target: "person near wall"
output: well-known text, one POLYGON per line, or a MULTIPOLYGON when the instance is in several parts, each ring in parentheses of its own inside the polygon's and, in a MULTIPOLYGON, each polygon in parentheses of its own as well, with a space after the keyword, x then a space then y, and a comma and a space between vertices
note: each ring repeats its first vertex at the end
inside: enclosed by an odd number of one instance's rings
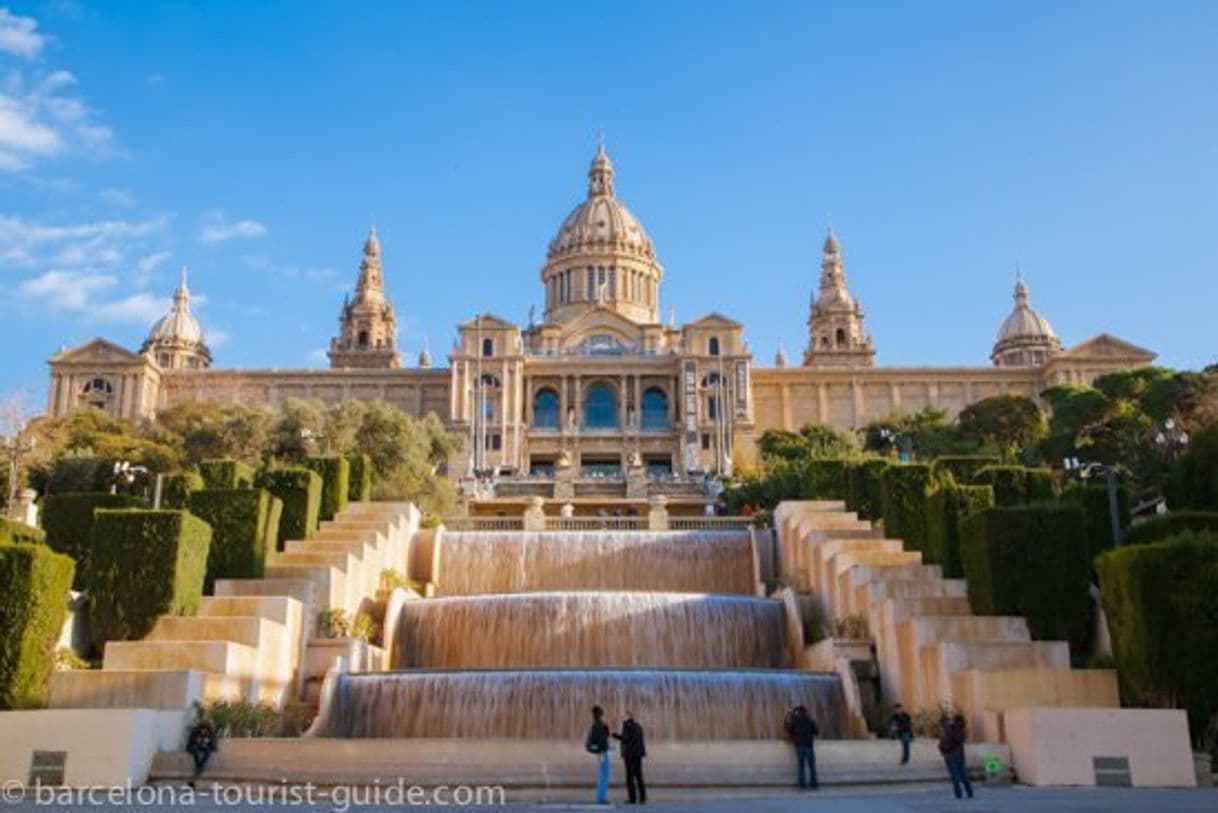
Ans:
POLYGON ((621 743, 621 754, 625 771, 625 777, 629 804, 646 804, 646 791, 642 769, 642 760, 646 755, 646 751, 642 726, 635 721, 631 712, 626 711, 621 726, 621 732, 611 735, 621 743))
POLYGON ((593 719, 585 744, 585 750, 596 757, 598 761, 598 774, 596 794, 596 804, 607 804, 608 787, 610 775, 609 750, 609 741, 610 733, 608 725, 603 721, 604 711, 598 704, 592 708, 591 712, 593 719))
POLYGON ((814 744, 815 737, 820 734, 816 723, 805 706, 801 704, 797 706, 788 714, 786 722, 786 731, 795 749, 797 761, 797 780, 799 788, 818 790, 818 782, 814 744))

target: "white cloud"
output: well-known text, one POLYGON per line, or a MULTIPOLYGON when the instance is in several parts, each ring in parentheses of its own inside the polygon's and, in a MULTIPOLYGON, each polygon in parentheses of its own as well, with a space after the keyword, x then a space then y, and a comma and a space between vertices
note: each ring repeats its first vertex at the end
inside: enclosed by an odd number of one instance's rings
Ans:
POLYGON ((137 272, 145 277, 150 275, 158 268, 166 262, 173 256, 171 251, 166 250, 156 252, 152 254, 142 257, 137 261, 136 266, 137 272))
POLYGON ((63 137, 55 128, 37 120, 36 106, 24 103, 20 100, 0 95, 0 148, 11 154, 27 153, 37 155, 52 155, 61 151, 64 147, 63 137))
POLYGON ((323 267, 307 268, 294 265, 285 265, 274 262, 268 256, 260 255, 246 255, 243 260, 250 269, 257 272, 281 277, 287 279, 302 279, 306 281, 319 283, 333 281, 339 277, 335 270, 323 267))
POLYGON ((163 215, 142 220, 105 220, 63 225, 49 225, 27 221, 19 217, 0 215, 0 251, 9 246, 33 247, 77 239, 103 238, 116 240, 143 237, 161 232, 166 228, 169 218, 163 215))
POLYGON ((135 205, 136 201, 135 195, 129 190, 120 188, 112 188, 104 188, 98 195, 105 202, 114 206, 125 208, 129 208, 135 205))
POLYGON ((221 347, 227 344, 231 338, 231 334, 227 331, 221 328, 207 328, 203 330, 206 343, 213 349, 221 347))
POLYGON ((118 279, 113 275, 87 271, 70 271, 55 269, 26 280, 17 287, 16 295, 19 300, 34 306, 46 307, 55 312, 81 317, 87 322, 101 324, 125 324, 148 325, 164 314, 169 304, 169 299, 141 292, 108 300, 103 296, 117 285, 118 279))
POLYGON ((37 31, 38 23, 33 18, 14 15, 6 8, 0 8, 0 51, 27 58, 37 57, 45 46, 47 38, 37 31))
POLYGON ((244 238, 256 238, 266 235, 268 230, 264 224, 252 219, 230 220, 222 210, 213 210, 205 214, 199 232, 199 239, 206 243, 215 243, 244 238))

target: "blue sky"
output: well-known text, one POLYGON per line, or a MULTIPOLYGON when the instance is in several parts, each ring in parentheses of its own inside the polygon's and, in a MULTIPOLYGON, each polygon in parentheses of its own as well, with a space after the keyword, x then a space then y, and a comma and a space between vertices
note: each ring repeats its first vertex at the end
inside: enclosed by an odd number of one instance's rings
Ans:
POLYGON ((400 344, 412 360, 425 338, 441 358, 459 322, 482 309, 522 322, 543 296, 538 274, 549 238, 583 192, 597 131, 603 130, 617 170, 617 192, 649 229, 666 272, 661 298, 681 322, 715 309, 743 321, 758 363, 770 364, 778 339, 797 358, 824 231, 831 222, 842 240, 849 282, 864 306, 881 364, 985 364, 1020 265, 1038 307, 1068 345, 1105 331, 1157 351, 1168 366, 1197 367, 1218 360, 1218 2, 714 2, 152 3, 0 2, 0 343, 0 393, 24 390, 37 405, 44 398, 48 355, 100 334, 134 347, 166 304, 180 265, 186 264, 218 366, 320 366, 345 290, 354 283, 364 233, 374 221, 382 238, 387 284, 399 310, 400 344))

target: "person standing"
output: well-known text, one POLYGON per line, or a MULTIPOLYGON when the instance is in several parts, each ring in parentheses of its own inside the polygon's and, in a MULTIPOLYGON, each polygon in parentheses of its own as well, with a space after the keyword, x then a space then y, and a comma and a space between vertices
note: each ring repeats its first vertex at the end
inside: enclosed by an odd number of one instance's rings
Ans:
POLYGON ((967 736, 966 724, 962 715, 957 714, 951 718, 946 715, 941 719, 939 749, 944 759, 952 784, 955 797, 959 799, 966 793, 968 798, 973 798, 974 794, 967 773, 964 744, 967 736))
POLYGON ((906 712, 902 704, 898 703, 894 707, 889 726, 891 736, 900 741, 902 750, 900 764, 905 765, 910 761, 910 746, 913 736, 911 716, 906 712))
POLYGON ((585 747, 587 752, 599 758, 596 803, 601 804, 608 804, 607 795, 610 775, 609 752, 609 728, 603 720, 604 710, 598 704, 591 709, 593 721, 587 736, 585 747))
POLYGON ((788 716, 787 725, 787 733, 795 748, 797 760, 797 780, 799 788, 818 789, 818 783, 814 745, 814 738, 819 735, 818 727, 805 706, 801 704, 795 707, 788 716))
POLYGON ((634 719, 631 712, 627 711, 624 716, 620 734, 615 732, 612 736, 621 742, 621 754, 625 770, 625 775, 629 804, 646 804, 646 790, 642 770, 642 761, 646 754, 643 729, 634 719))

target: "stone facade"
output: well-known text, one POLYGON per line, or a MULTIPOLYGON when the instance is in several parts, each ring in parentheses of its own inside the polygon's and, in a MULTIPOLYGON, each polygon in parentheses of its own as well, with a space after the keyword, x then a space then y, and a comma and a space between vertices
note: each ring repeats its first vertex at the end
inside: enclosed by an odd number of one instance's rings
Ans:
POLYGON ((454 462, 455 474, 490 470, 551 478, 556 466, 570 466, 587 477, 620 478, 641 467, 653 478, 726 471, 755 457, 755 438, 768 428, 796 429, 809 421, 855 430, 872 420, 933 405, 953 415, 980 398, 1009 393, 1036 398, 1046 387, 1063 383, 1085 384, 1105 372, 1150 364, 1153 353, 1105 334, 1064 350, 1046 319, 1031 309, 1026 284, 1018 281, 1013 312, 1003 323, 991 353, 993 367, 877 367, 861 307, 848 288, 839 240, 831 231, 824 243, 819 286, 810 306, 808 343, 801 367, 788 367, 781 347, 772 368, 756 368, 740 323, 715 312, 681 326, 662 323, 659 286, 664 274, 652 242, 640 222, 616 196, 613 166, 602 144, 591 163, 586 196, 562 222, 540 271, 545 303, 543 320, 523 326, 483 313, 460 325, 446 367, 433 367, 425 349, 416 367, 402 369, 396 342, 396 317, 384 290, 379 238, 372 232, 366 242, 354 297, 344 303, 327 370, 216 370, 189 307, 184 276, 169 314, 157 323, 139 354, 100 338, 52 357, 47 413, 57 417, 82 408, 100 408, 133 420, 154 419, 157 411, 184 401, 278 405, 291 396, 337 403, 347 399, 383 399, 418 417, 434 412, 468 439, 466 459, 454 462))

